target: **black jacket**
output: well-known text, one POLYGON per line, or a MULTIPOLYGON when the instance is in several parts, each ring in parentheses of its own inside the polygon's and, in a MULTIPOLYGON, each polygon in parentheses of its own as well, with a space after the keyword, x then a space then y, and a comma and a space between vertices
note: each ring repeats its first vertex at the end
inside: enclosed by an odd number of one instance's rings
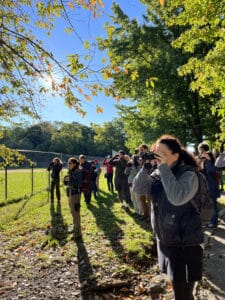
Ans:
MULTIPOLYGON (((151 190, 152 200, 152 223, 153 229, 157 237, 161 242, 163 244, 169 246, 186 246, 197 245, 203 243, 204 239, 203 234, 201 227, 201 222, 200 217, 196 210, 190 201, 184 205, 176 206, 170 203, 168 200, 161 181, 160 176, 155 173, 151 174, 152 182, 151 190)), ((179 178, 185 171, 185 166, 179 165, 171 169, 176 178, 179 178)))
POLYGON ((62 168, 62 164, 55 164, 52 162, 51 162, 47 169, 49 171, 51 171, 52 169, 51 175, 52 179, 59 179, 60 177, 59 175, 62 168))

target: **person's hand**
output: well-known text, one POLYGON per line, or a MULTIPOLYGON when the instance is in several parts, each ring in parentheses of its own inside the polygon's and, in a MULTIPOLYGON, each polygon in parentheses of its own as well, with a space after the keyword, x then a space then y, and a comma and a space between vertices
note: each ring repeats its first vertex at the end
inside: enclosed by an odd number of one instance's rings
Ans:
POLYGON ((158 156, 157 155, 156 159, 159 164, 165 164, 163 163, 168 164, 168 155, 166 153, 162 152, 155 152, 158 156))
POLYGON ((205 159, 210 160, 210 156, 206 153, 203 153, 201 156, 202 159, 205 159))

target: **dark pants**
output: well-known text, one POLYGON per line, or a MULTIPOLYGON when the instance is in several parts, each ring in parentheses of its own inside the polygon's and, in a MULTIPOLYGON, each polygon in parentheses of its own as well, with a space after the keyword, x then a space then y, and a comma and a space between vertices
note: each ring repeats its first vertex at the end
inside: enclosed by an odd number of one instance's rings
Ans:
POLYGON ((212 198, 213 202, 213 214, 211 218, 211 222, 210 220, 211 224, 213 224, 215 226, 219 225, 218 224, 218 211, 217 198, 212 198))
POLYGON ((187 282, 189 283, 183 282, 179 282, 179 281, 177 282, 173 282, 173 287, 175 298, 175 300, 194 300, 193 291, 195 282, 187 282))
POLYGON ((128 182, 127 178, 124 178, 120 179, 116 179, 115 182, 115 187, 118 193, 119 199, 122 204, 124 201, 129 204, 131 203, 130 196, 130 194, 128 182))
POLYGON ((91 200, 91 196, 92 192, 91 194, 91 188, 90 190, 83 192, 84 198, 86 203, 89 204, 91 200))
POLYGON ((182 246, 164 246, 161 242, 157 240, 157 247, 159 266, 162 272, 166 273, 170 278, 172 282, 175 296, 175 300, 194 300, 193 293, 194 283, 202 279, 203 261, 203 249, 201 245, 181 247, 182 246))
POLYGON ((53 179, 52 178, 50 191, 51 195, 51 201, 54 201, 54 191, 56 188, 56 197, 59 202, 61 200, 60 187, 60 179, 53 179))
POLYGON ((96 200, 97 197, 97 190, 98 192, 96 180, 92 180, 91 183, 91 193, 92 191, 96 200))
POLYGON ((107 173, 107 182, 108 190, 113 192, 114 188, 113 183, 113 173, 107 173))

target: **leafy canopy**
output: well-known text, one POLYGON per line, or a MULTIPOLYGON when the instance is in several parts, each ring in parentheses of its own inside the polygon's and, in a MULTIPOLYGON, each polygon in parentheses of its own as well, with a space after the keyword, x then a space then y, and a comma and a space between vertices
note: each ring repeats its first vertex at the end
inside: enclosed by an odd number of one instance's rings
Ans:
MULTIPOLYGON (((158 1, 143 1, 147 8, 143 23, 139 24, 136 20, 130 20, 126 14, 122 11, 118 5, 113 6, 114 14, 112 18, 113 24, 106 24, 106 29, 108 35, 106 39, 99 39, 99 47, 103 50, 107 50, 110 60, 110 67, 104 71, 109 74, 112 80, 112 89, 116 95, 121 98, 129 99, 133 102, 131 107, 117 105, 121 118, 125 125, 125 129, 128 135, 128 146, 133 149, 141 142, 152 143, 161 134, 167 132, 177 135, 185 144, 189 142, 199 143, 205 135, 210 139, 214 139, 215 133, 218 132, 218 116, 212 114, 211 110, 218 98, 214 95, 204 98, 196 92, 190 90, 190 84, 192 80, 192 75, 182 75, 178 73, 179 68, 186 64, 191 55, 173 47, 172 44, 183 30, 177 26, 170 27, 165 24, 165 19, 168 13, 168 8, 159 4, 158 1)), ((198 56, 203 49, 199 49, 198 56)))
POLYGON ((184 28, 182 32, 173 43, 174 47, 183 49, 186 53, 190 53, 190 57, 186 64, 185 64, 179 68, 179 74, 182 76, 190 74, 193 74, 193 79, 191 85, 192 90, 196 91, 203 97, 214 95, 218 95, 219 99, 212 108, 212 112, 220 117, 220 125, 221 133, 217 136, 223 143, 225 139, 225 71, 224 67, 225 61, 225 0, 218 1, 212 0, 203 1, 197 0, 187 0, 183 1, 179 0, 170 1, 166 1, 166 5, 168 8, 168 14, 165 19, 165 21, 169 27, 178 26, 184 28), (196 55, 196 51, 204 44, 204 51, 202 51, 201 56, 196 55))
MULTIPOLYGON (((90 11, 94 17, 98 16, 103 5, 102 0, 88 0, 60 1, 56 0, 46 1, 18 0, 19 1, 3 0, 0 3, 0 92, 1 96, 0 101, 0 116, 2 120, 9 121, 14 117, 25 115, 37 118, 39 117, 38 109, 43 104, 46 93, 52 96, 57 95, 64 98, 67 105, 83 115, 85 114, 82 108, 82 98, 87 100, 90 96, 84 91, 83 86, 87 89, 96 94, 100 87, 98 84, 87 84, 88 71, 91 75, 92 71, 88 69, 88 64, 85 66, 77 52, 67 56, 67 63, 63 63, 55 57, 53 53, 49 52, 41 40, 36 38, 36 30, 43 31, 50 36, 57 18, 63 18, 67 25, 65 29, 68 33, 76 34, 76 30, 73 25, 70 13, 72 10, 86 9, 90 11)), ((89 50, 89 43, 81 40, 84 49, 89 50)))

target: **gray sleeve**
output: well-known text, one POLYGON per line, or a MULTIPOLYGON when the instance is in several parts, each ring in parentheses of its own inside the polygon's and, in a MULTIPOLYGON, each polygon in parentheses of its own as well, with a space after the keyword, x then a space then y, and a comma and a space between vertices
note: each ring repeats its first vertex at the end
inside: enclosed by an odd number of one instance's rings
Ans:
POLYGON ((164 164, 163 164, 159 166, 160 176, 161 174, 161 179, 165 192, 170 203, 176 206, 179 206, 185 204, 191 199, 192 199, 197 192, 198 188, 198 178, 196 173, 191 171, 188 171, 184 172, 177 180, 168 165, 164 164))
POLYGON ((146 170, 143 168, 141 168, 134 178, 133 181, 133 191, 138 194, 145 195, 150 194, 150 177, 146 170))

